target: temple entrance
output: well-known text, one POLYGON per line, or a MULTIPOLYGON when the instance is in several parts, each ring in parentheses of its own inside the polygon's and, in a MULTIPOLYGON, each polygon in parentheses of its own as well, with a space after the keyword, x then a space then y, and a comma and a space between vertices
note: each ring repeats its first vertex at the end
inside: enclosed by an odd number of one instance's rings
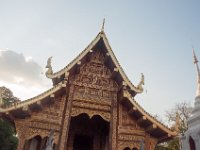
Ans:
POLYGON ((92 137, 85 135, 75 135, 73 147, 73 150, 92 150, 93 148, 93 137, 92 137))
POLYGON ((98 115, 96 115, 91 118, 86 114, 81 114, 79 115, 71 118, 70 126, 69 131, 67 146, 67 150, 108 150, 109 144, 109 140, 108 142, 109 136, 109 122, 108 122, 103 119, 98 115))

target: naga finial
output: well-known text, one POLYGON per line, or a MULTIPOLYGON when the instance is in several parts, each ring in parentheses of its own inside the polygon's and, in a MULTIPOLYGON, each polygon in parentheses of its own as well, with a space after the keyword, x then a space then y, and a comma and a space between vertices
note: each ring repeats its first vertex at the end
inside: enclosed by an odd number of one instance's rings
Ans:
POLYGON ((138 89, 143 90, 143 87, 142 87, 144 84, 144 76, 142 72, 141 74, 141 80, 137 86, 138 89))
POLYGON ((48 70, 46 71, 46 75, 48 78, 48 75, 52 75, 53 73, 53 72, 52 68, 51 63, 52 56, 48 58, 46 68, 48 68, 48 70))

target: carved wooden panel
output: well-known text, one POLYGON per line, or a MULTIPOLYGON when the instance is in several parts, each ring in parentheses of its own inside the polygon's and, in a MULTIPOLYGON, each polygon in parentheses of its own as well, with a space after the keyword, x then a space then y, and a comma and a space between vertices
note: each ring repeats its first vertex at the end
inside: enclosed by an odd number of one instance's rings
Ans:
POLYGON ((99 115, 100 116, 105 120, 109 122, 110 120, 111 115, 110 114, 109 112, 94 110, 90 109, 76 108, 73 107, 71 112, 71 116, 74 116, 72 117, 77 116, 80 114, 84 113, 89 114, 87 115, 91 118, 95 115, 99 115))
POLYGON ((76 86, 75 88, 74 99, 90 100, 99 101, 104 100, 111 101, 113 97, 113 93, 114 94, 112 91, 99 89, 95 88, 93 88, 82 86, 76 86))
POLYGON ((122 105, 120 103, 119 108, 119 113, 120 117, 119 115, 120 121, 120 127, 125 127, 123 128, 136 130, 138 129, 139 130, 145 130, 141 128, 137 123, 135 118, 129 114, 127 108, 126 108, 122 105))
POLYGON ((93 52, 92 56, 89 62, 87 62, 80 67, 80 69, 79 73, 74 76, 70 77, 70 83, 84 87, 88 87, 91 89, 79 89, 82 90, 82 93, 87 93, 90 95, 94 94, 97 95, 97 92, 100 97, 101 97, 103 93, 107 94, 106 92, 109 91, 117 91, 117 85, 114 80, 111 79, 112 75, 110 69, 104 65, 104 63, 105 59, 103 54, 98 51, 97 52, 93 52), (100 89, 103 91, 97 91, 93 89, 100 89), (105 90, 107 91, 104 91, 105 90))
POLYGON ((97 51, 92 53, 90 60, 81 66, 78 73, 70 77, 69 82, 71 84, 75 85, 74 88, 75 86, 73 97, 72 116, 75 116, 81 113, 86 113, 91 117, 94 115, 98 115, 102 116, 105 120, 110 121, 111 111, 111 104, 113 100, 114 96, 117 92, 118 91, 118 87, 116 83, 112 78, 112 74, 110 70, 104 63, 105 59, 104 54, 99 51, 97 51))
POLYGON ((137 148, 139 150, 140 144, 139 142, 134 142, 134 143, 131 141, 122 141, 124 142, 120 141, 118 144, 118 149, 116 150, 123 150, 127 147, 132 148, 130 149, 135 148, 137 148))
POLYGON ((57 97, 54 103, 49 104, 42 106, 42 110, 38 112, 33 112, 31 113, 31 117, 29 118, 19 120, 15 120, 15 124, 17 131, 18 137, 19 135, 20 140, 30 139, 38 135, 42 137, 43 138, 47 136, 49 136, 50 130, 53 129, 55 130, 55 143, 59 142, 58 141, 60 129, 62 114, 64 107, 63 102, 64 104, 65 98, 65 96, 60 96, 62 97, 57 97))
POLYGON ((133 135, 130 133, 128 134, 119 134, 118 138, 120 139, 118 140, 125 141, 132 141, 139 142, 140 140, 144 140, 144 137, 143 136, 133 135))
POLYGON ((34 120, 43 122, 47 122, 52 123, 61 124, 61 119, 64 107, 65 96, 60 97, 56 98, 55 102, 53 103, 48 104, 44 106, 43 107, 41 112, 32 112, 32 114, 31 119, 34 120))
POLYGON ((121 104, 119 104, 119 119, 118 136, 118 145, 119 149, 117 150, 122 150, 127 147, 132 148, 130 149, 134 148, 134 147, 139 149, 140 143, 142 141, 140 140, 145 141, 145 130, 138 125, 136 119, 135 120, 134 116, 131 116, 126 108, 121 104))

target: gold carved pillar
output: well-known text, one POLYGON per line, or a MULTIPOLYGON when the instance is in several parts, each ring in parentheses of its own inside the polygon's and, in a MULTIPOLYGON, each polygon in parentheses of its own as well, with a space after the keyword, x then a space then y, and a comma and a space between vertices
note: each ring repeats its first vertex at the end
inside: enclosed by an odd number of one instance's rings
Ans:
POLYGON ((19 141, 18 139, 18 143, 17 150, 23 150, 24 148, 24 146, 26 142, 27 127, 26 121, 25 123, 25 120, 21 119, 23 120, 15 120, 15 125, 18 137, 19 141))
POLYGON ((21 137, 19 137, 18 146, 17 145, 17 150, 23 150, 25 143, 26 139, 25 141, 25 138, 21 137))
POLYGON ((74 90, 74 85, 70 85, 68 100, 67 99, 66 97, 66 104, 65 102, 66 107, 64 114, 63 118, 64 117, 63 125, 61 131, 61 137, 60 139, 59 150, 66 150, 68 135, 70 123, 71 117, 71 110, 73 98, 74 90))
POLYGON ((111 115, 110 126, 109 141, 109 150, 117 150, 117 128, 118 124, 116 123, 118 123, 117 112, 117 93, 115 93, 113 97, 113 99, 111 109, 111 115))

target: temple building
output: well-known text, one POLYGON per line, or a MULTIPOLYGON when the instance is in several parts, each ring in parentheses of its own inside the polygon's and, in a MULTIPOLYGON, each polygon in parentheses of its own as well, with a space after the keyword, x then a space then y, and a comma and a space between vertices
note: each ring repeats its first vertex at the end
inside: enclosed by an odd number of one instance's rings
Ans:
POLYGON ((54 130, 54 143, 53 150, 137 150, 141 149, 150 150, 154 150, 156 144, 171 139, 178 134, 157 120, 142 108, 136 101, 135 96, 143 92, 144 76, 142 75, 138 85, 133 85, 124 72, 114 54, 103 29, 102 29, 91 43, 70 63, 61 70, 54 73, 51 64, 51 58, 48 59, 46 76, 51 79, 53 83, 53 87, 41 94, 27 100, 16 103, 8 107, 5 107, 0 110, 0 116, 5 119, 10 121, 15 126, 19 139, 18 150, 43 150, 46 144, 50 131, 54 130))
POLYGON ((195 101, 194 108, 193 108, 191 116, 187 119, 188 129, 184 134, 180 135, 181 140, 182 150, 199 150, 200 148, 200 72, 198 64, 198 60, 193 49, 194 59, 194 63, 196 67, 197 71, 197 87, 195 101))

